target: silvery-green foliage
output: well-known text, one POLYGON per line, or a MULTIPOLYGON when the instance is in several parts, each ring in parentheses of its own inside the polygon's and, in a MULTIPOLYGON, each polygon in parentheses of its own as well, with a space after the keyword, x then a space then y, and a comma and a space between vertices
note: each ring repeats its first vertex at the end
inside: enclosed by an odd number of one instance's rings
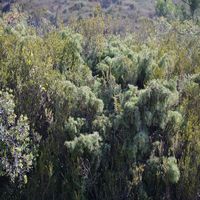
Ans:
POLYGON ((176 7, 173 1, 171 0, 167 1, 161 0, 157 0, 156 3, 156 12, 158 16, 162 16, 171 18, 175 17, 176 11, 176 7))
POLYGON ((61 40, 60 39, 61 44, 60 44, 61 46, 58 65, 61 72, 64 73, 68 71, 73 70, 73 68, 83 64, 84 63, 83 59, 81 55, 82 47, 81 42, 82 44, 82 37, 80 34, 74 33, 69 29, 67 29, 65 30, 60 32, 59 36, 61 40))
POLYGON ((93 130, 99 132, 100 136, 105 137, 106 137, 106 135, 109 131, 112 125, 110 120, 109 117, 108 117, 104 115, 100 115, 102 116, 97 116, 92 123, 92 126, 93 130))
POLYGON ((85 111, 90 112, 90 114, 93 114, 102 113, 104 105, 102 101, 103 100, 98 99, 95 95, 91 90, 90 88, 86 86, 83 86, 79 88, 77 96, 78 104, 79 109, 84 112, 85 111))
POLYGON ((165 181, 167 183, 171 183, 173 184, 178 182, 180 178, 180 171, 177 164, 177 159, 174 157, 159 157, 153 156, 155 157, 152 157, 147 161, 148 171, 146 174, 148 177, 148 179, 154 178, 156 177, 161 180, 165 181))
POLYGON ((68 117, 70 118, 66 121, 65 126, 65 130, 70 137, 73 138, 76 136, 79 136, 81 129, 85 122, 86 121, 82 118, 78 118, 76 119, 72 117, 68 117))
POLYGON ((173 72, 175 68, 177 60, 176 56, 176 52, 174 51, 168 51, 170 52, 165 52, 159 60, 158 63, 159 67, 164 71, 167 78, 171 78, 169 77, 173 75, 173 72))
MULTIPOLYGON (((59 124, 62 121, 67 121, 70 115, 81 118, 87 118, 90 114, 90 118, 94 117, 97 114, 102 113, 104 106, 103 101, 96 96, 88 86, 84 86, 78 87, 71 82, 72 81, 67 81, 61 76, 59 81, 57 80, 54 81, 54 84, 49 84, 48 89, 48 95, 51 96, 54 106, 54 117, 56 121, 57 119, 59 124)), ((51 80, 50 78, 49 83, 51 80)))
POLYGON ((75 137, 74 140, 65 142, 65 145, 69 151, 73 153, 73 154, 78 156, 79 155, 83 155, 84 153, 88 153, 90 156, 90 154, 95 155, 99 155, 101 151, 101 143, 102 139, 96 131, 95 133, 91 134, 83 135, 85 134, 80 134, 80 136, 79 137, 75 137))
POLYGON ((190 78, 191 80, 198 84, 200 84, 200 74, 195 74, 191 77, 190 78))
MULTIPOLYGON (((144 178, 147 182, 148 187, 154 182, 159 179, 163 184, 163 182, 167 176, 170 183, 176 183, 179 179, 180 175, 178 166, 176 162, 172 162, 171 158, 168 159, 168 156, 175 151, 176 146, 173 139, 179 130, 182 123, 182 115, 175 109, 178 103, 179 95, 176 89, 176 82, 172 80, 170 82, 159 80, 152 80, 147 85, 145 89, 139 90, 134 86, 129 85, 129 90, 124 93, 122 100, 122 106, 123 112, 115 119, 115 123, 118 122, 118 129, 126 128, 127 132, 127 138, 123 147, 124 151, 129 158, 136 162, 145 158, 149 158, 146 162, 146 167, 144 173, 144 178), (166 161, 167 165, 164 165, 164 161, 166 161)), ((147 189, 150 191, 150 188, 147 189)))
POLYGON ((170 130, 174 132, 174 133, 179 130, 180 127, 183 122, 183 118, 180 112, 174 111, 170 111, 168 112, 167 121, 167 126, 168 126, 167 128, 170 132, 170 130))
POLYGON ((140 125, 136 127, 140 128, 149 128, 154 126, 160 128, 160 129, 164 129, 166 125, 168 120, 167 120, 169 109, 176 105, 178 102, 178 93, 175 88, 176 88, 176 84, 172 81, 173 85, 168 84, 167 82, 151 81, 148 85, 145 90, 140 90, 137 94, 130 97, 124 105, 125 117, 127 116, 130 122, 130 123, 134 123, 134 118, 140 125), (137 120, 136 118, 137 115, 137 120))
POLYGON ((121 39, 112 37, 108 40, 107 45, 103 52, 99 55, 98 56, 100 57, 100 61, 97 65, 97 69, 105 76, 107 76, 110 72, 115 78, 117 83, 125 84, 130 83, 136 83, 137 77, 137 65, 138 57, 137 53, 132 51, 125 43, 123 43, 121 39))
POLYGON ((174 83, 173 89, 172 87, 171 89, 167 82, 162 83, 158 81, 152 81, 145 90, 141 91, 141 92, 138 105, 139 105, 139 109, 142 114, 141 119, 142 122, 144 126, 150 127, 154 126, 163 129, 166 127, 166 124, 169 110, 173 108, 178 102, 178 92, 174 89, 176 88, 176 84, 174 83))
POLYGON ((137 154, 142 157, 144 155, 148 152, 150 147, 149 140, 148 133, 142 132, 140 132, 135 135, 133 143, 136 148, 137 154))
POLYGON ((159 52, 158 47, 154 46, 153 47, 147 43, 140 46, 140 48, 135 48, 134 43, 131 38, 128 40, 124 40, 117 37, 113 37, 107 41, 107 45, 103 51, 98 56, 98 62, 96 66, 97 70, 101 74, 102 74, 104 78, 108 79, 108 77, 114 77, 115 81, 123 87, 125 87, 129 84, 137 85, 141 88, 144 88, 146 83, 157 76, 158 70, 164 76, 170 77, 174 69, 176 61, 175 57, 175 53, 173 51, 165 52, 159 52))
POLYGON ((22 181, 26 182, 27 180, 26 174, 32 169, 37 153, 38 143, 40 138, 37 134, 30 130, 29 122, 26 116, 17 116, 14 112, 15 107, 14 98, 9 92, 0 91, 0 167, 1 165, 0 172, 1 176, 6 176, 10 177, 11 181, 22 181))
POLYGON ((137 84, 140 88, 144 88, 145 84, 151 79, 153 78, 154 70, 159 67, 158 64, 158 49, 152 49, 147 46, 148 45, 143 45, 138 53, 138 73, 137 84))
POLYGON ((178 167, 176 158, 174 157, 167 157, 169 158, 164 158, 163 166, 164 170, 164 174, 165 180, 171 183, 177 183, 179 181, 180 175, 180 171, 178 167))

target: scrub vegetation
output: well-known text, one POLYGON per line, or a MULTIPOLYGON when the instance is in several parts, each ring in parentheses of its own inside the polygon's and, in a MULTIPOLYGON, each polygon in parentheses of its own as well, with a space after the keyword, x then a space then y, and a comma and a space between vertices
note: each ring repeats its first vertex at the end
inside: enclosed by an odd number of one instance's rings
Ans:
MULTIPOLYGON (((4 10, 7 4, 3 3, 0 24, 0 199, 5 200, 198 200, 200 195, 200 56, 200 35, 199 12, 200 1, 196 0, 188 0, 174 2, 170 0, 158 0, 152 4, 153 12, 151 16, 138 16, 137 20, 127 19, 133 28, 127 27, 122 18, 118 21, 113 17, 108 17, 107 12, 110 7, 124 5, 124 1, 104 1, 92 11, 92 15, 70 20, 65 24, 62 17, 51 17, 43 15, 33 15, 40 10, 12 3, 10 10, 4 10)), ((136 1, 128 1, 144 9, 142 2, 136 1)))

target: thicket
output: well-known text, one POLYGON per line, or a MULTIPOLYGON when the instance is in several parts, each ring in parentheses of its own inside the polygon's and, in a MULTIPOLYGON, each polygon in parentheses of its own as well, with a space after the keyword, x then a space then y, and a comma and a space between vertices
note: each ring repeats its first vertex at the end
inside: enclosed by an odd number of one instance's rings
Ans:
POLYGON ((191 18, 196 19, 194 18, 198 18, 199 21, 200 7, 200 0, 179 0, 181 1, 177 3, 176 1, 172 0, 156 0, 156 14, 159 16, 163 16, 169 18, 178 18, 182 20, 183 20, 191 18))
POLYGON ((169 21, 164 18, 153 20, 141 20, 142 28, 136 32, 122 37, 110 34, 102 15, 98 14, 89 19, 83 20, 68 27, 49 30, 42 34, 28 25, 27 20, 23 15, 13 14, 12 19, 9 14, 1 21, 0 28, 0 199, 61 200, 156 200, 166 199, 189 200, 199 199, 200 189, 200 103, 200 47, 199 25, 192 21, 169 21))

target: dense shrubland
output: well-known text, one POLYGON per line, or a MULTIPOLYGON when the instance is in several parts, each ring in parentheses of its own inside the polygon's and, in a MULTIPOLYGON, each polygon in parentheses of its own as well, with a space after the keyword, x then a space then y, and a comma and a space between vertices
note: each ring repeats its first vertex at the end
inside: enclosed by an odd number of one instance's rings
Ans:
POLYGON ((100 12, 91 18, 75 22, 67 27, 57 28, 50 28, 44 31, 38 31, 28 25, 26 15, 15 15, 11 22, 8 14, 2 20, 0 26, 0 199, 17 199, 95 200, 118 200, 122 199, 157 200, 163 199, 192 200, 199 198, 200 188, 200 117, 199 112, 200 74, 200 29, 198 23, 192 20, 183 21, 161 18, 153 20, 147 19, 141 19, 141 28, 133 33, 127 33, 126 36, 113 35, 100 12))

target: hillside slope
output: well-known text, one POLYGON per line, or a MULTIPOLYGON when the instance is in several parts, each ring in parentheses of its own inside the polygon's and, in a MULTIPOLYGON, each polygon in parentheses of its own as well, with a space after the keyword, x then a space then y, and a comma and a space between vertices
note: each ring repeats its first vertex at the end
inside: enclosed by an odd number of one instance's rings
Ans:
MULTIPOLYGON (((31 11, 43 13, 50 11, 53 16, 57 15, 66 22, 72 17, 78 18, 82 18, 89 17, 94 11, 97 6, 101 5, 102 9, 106 14, 110 15, 115 18, 124 19, 130 19, 132 20, 142 16, 151 17, 155 14, 155 0, 28 0, 30 1, 24 0, 19 0, 14 3, 21 4, 26 11, 31 12, 31 11)), ((13 0, 6 0, 6 2, 14 2, 13 0)), ((4 5, 5 7, 5 2, 4 5)))

